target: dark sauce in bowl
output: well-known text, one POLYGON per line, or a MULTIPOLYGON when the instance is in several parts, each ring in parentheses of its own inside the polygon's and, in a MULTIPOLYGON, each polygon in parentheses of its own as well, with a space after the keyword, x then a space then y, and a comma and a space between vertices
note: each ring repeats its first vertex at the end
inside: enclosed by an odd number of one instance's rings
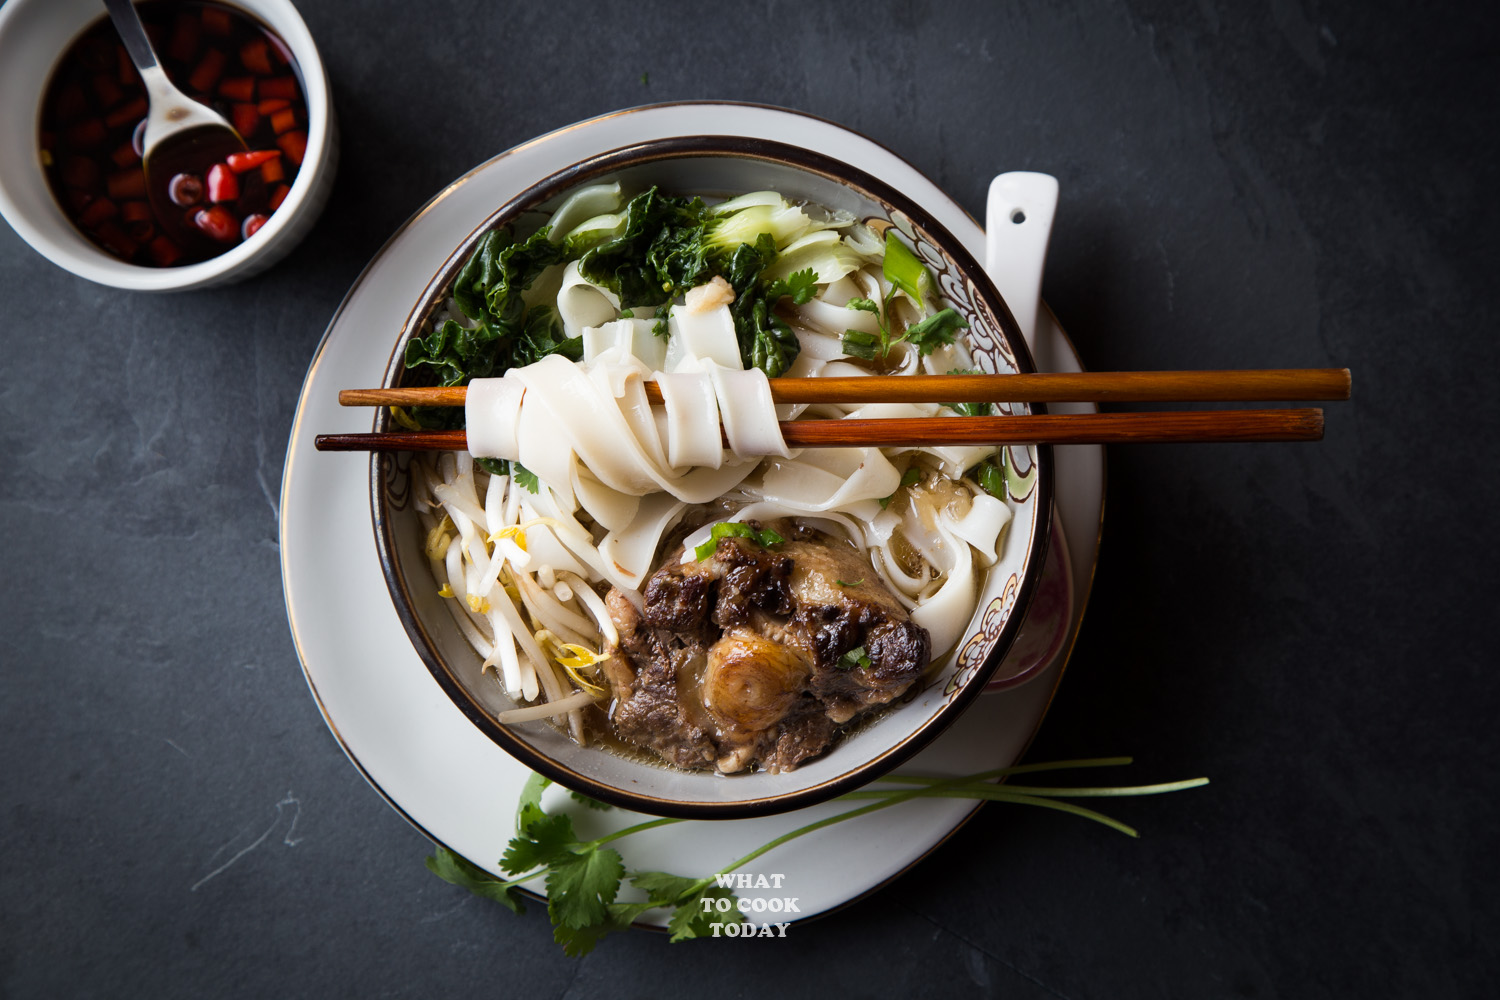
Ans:
POLYGON ((160 192, 152 197, 141 158, 147 100, 142 81, 107 17, 90 26, 63 55, 44 92, 38 144, 50 188, 69 220, 98 247, 131 264, 166 267, 195 263, 215 257, 254 235, 285 200, 306 153, 308 121, 306 101, 298 70, 285 43, 251 15, 224 4, 152 0, 136 5, 166 74, 185 94, 219 111, 244 138, 249 152, 200 147, 189 136, 153 153, 153 174, 160 192))

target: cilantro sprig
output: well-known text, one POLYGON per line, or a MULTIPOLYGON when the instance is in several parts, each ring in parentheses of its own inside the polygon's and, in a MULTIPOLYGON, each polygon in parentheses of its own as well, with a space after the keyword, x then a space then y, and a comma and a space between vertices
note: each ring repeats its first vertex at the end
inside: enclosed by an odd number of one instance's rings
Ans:
POLYGON ((767 529, 757 529, 745 522, 725 522, 716 523, 711 529, 709 539, 694 548, 695 561, 701 561, 714 554, 721 539, 728 537, 743 537, 755 542, 764 548, 783 543, 785 539, 774 531, 767 529))
POLYGON ((517 830, 499 864, 509 878, 499 878, 440 845, 425 863, 436 876, 519 913, 525 912, 519 886, 543 879, 555 939, 571 957, 586 954, 607 934, 624 929, 652 909, 668 910, 667 927, 671 942, 709 936, 741 921, 736 895, 717 878, 736 871, 786 843, 826 827, 919 798, 953 798, 1032 805, 1088 818, 1134 838, 1139 835, 1133 827, 1065 799, 1156 795, 1204 786, 1208 778, 1147 785, 1103 787, 1019 786, 1005 780, 1019 775, 1067 769, 1118 766, 1131 763, 1131 757, 1114 757, 1012 766, 959 777, 888 775, 876 780, 887 786, 846 793, 837 800, 868 803, 789 831, 707 876, 698 878, 656 871, 631 871, 618 851, 605 845, 640 832, 687 821, 670 817, 643 822, 585 841, 576 838, 570 815, 544 811, 540 799, 550 780, 534 773, 523 786, 516 817, 517 830), (736 904, 721 913, 711 900, 736 900, 736 904), (627 883, 636 899, 621 902, 619 895, 627 883))
POLYGON ((953 344, 959 330, 968 329, 969 323, 951 307, 934 312, 929 311, 928 301, 935 285, 930 272, 917 256, 898 238, 894 230, 887 230, 882 272, 890 287, 903 293, 923 312, 925 318, 908 327, 900 336, 892 337, 890 327, 890 296, 883 292, 881 303, 865 298, 850 299, 846 304, 848 309, 872 313, 877 317, 878 333, 847 329, 841 339, 841 345, 846 355, 872 361, 884 358, 895 344, 909 341, 924 357, 942 346, 953 344))

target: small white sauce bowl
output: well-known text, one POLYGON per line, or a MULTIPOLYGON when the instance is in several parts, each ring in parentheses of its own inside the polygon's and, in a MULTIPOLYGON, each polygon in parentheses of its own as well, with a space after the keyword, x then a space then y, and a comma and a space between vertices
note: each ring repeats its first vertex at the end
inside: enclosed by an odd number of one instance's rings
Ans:
POLYGON ((307 152, 289 195, 259 232, 221 255, 195 264, 164 268, 133 265, 108 254, 85 237, 65 215, 48 185, 39 156, 39 120, 45 88, 59 60, 75 39, 106 12, 97 0, 10 0, 0 8, 0 213, 24 240, 54 263, 86 279, 110 286, 141 291, 173 291, 207 287, 241 280, 264 270, 285 256, 309 231, 327 202, 338 160, 337 131, 326 72, 307 26, 289 0, 237 0, 233 5, 269 26, 290 47, 307 101, 309 123, 307 152))

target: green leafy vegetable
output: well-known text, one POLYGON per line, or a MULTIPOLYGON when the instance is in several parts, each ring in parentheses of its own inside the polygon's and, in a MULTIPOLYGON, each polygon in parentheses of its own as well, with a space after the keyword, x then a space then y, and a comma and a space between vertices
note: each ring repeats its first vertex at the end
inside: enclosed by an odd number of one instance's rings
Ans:
POLYGON ((743 921, 737 904, 722 912, 704 901, 737 900, 732 890, 718 884, 718 876, 733 873, 780 846, 817 830, 917 798, 952 798, 1034 805, 1088 818, 1133 837, 1138 833, 1124 823, 1062 799, 1163 794, 1207 785, 1207 778, 1159 784, 1121 787, 1045 787, 995 783, 1014 776, 1070 768, 1088 768, 1129 764, 1131 759, 1121 757, 1022 765, 958 777, 888 775, 876 780, 888 786, 845 793, 839 801, 870 800, 865 804, 789 831, 705 877, 695 878, 657 871, 630 872, 617 851, 603 845, 647 830, 684 821, 677 819, 656 819, 632 825, 586 842, 574 839, 569 816, 548 814, 540 805, 548 780, 535 774, 524 785, 517 810, 517 832, 501 865, 508 873, 522 856, 540 860, 513 879, 501 880, 441 846, 427 860, 427 867, 444 880, 523 913, 515 888, 525 882, 544 879, 554 938, 571 957, 588 953, 604 935, 627 928, 650 909, 668 909, 667 925, 671 942, 723 934, 726 927, 743 921), (617 898, 626 882, 646 899, 622 902, 617 898))
POLYGON ((617 293, 624 308, 660 305, 710 277, 709 260, 712 249, 706 241, 703 204, 699 198, 688 199, 663 195, 654 187, 633 198, 626 206, 623 232, 594 246, 579 259, 579 270, 584 277, 617 293))
POLYGON ((847 587, 856 587, 862 585, 864 582, 864 578, 851 582, 840 580, 836 580, 837 585, 847 587))
POLYGON ((790 326, 773 314, 774 305, 783 297, 792 297, 794 304, 804 304, 816 292, 816 273, 807 269, 760 287, 761 274, 777 255, 774 239, 767 233, 761 233, 755 244, 743 243, 734 249, 728 258, 723 275, 735 292, 735 299, 730 307, 742 359, 747 366, 759 368, 772 378, 785 374, 800 352, 801 346, 790 326))
MULTIPOLYGON (((946 406, 962 416, 982 416, 991 415, 993 411, 993 404, 988 402, 965 402, 961 403, 946 403, 941 405, 946 406)), ((947 374, 954 375, 962 374, 973 375, 983 374, 982 370, 977 368, 951 369, 947 374)))
POLYGON ((700 561, 712 555, 717 549, 719 540, 728 537, 743 537, 755 542, 764 548, 783 543, 786 540, 774 531, 757 529, 745 522, 725 522, 716 523, 710 530, 710 538, 695 548, 694 552, 696 561, 700 561))
MULTIPOLYGON (((528 364, 549 353, 562 353, 574 361, 582 356, 580 339, 563 337, 561 323, 553 306, 543 306, 528 311, 522 294, 546 268, 563 260, 564 250, 548 240, 546 226, 517 244, 507 228, 487 233, 459 272, 452 291, 456 305, 473 324, 469 327, 450 318, 435 327, 426 337, 412 338, 404 349, 403 362, 409 371, 430 370, 431 379, 441 386, 465 385, 472 379, 498 376, 517 364, 528 364)), ((415 408, 410 413, 424 427, 447 428, 464 426, 462 408, 415 408)))
POLYGON ((836 665, 839 669, 848 670, 858 667, 868 669, 872 664, 864 646, 858 646, 848 651, 841 656, 836 665))

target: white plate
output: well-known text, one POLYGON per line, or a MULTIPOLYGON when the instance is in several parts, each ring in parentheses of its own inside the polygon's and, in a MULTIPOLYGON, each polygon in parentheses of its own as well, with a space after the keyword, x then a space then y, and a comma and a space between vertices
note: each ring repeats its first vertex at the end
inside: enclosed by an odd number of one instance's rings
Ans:
MULTIPOLYGON (((504 152, 447 186, 397 231, 356 280, 326 332, 307 374, 291 434, 282 484, 280 530, 283 582, 292 633, 310 688, 336 740, 380 794, 427 836, 492 871, 513 831, 515 802, 528 771, 471 725, 437 685, 412 648, 393 609, 376 555, 369 512, 367 456, 313 451, 315 433, 369 430, 369 413, 337 406, 338 389, 379 384, 401 324, 432 275, 464 237, 497 206, 531 183, 577 160, 639 141, 678 135, 714 134, 756 137, 803 145, 854 164, 907 192, 982 260, 985 234, 969 216, 909 164, 870 140, 826 121, 779 109, 721 103, 685 103, 626 110, 564 128, 504 152)), ((974 812, 973 802, 919 799, 793 841, 757 861, 754 872, 784 874, 780 891, 741 891, 741 895, 792 896, 803 918, 841 906, 889 881, 937 846, 974 812)), ((1031 684, 981 698, 952 728, 901 770, 908 773, 960 774, 1010 765, 1021 755, 1044 715, 1066 662, 1066 654, 1031 684)), ((706 875, 782 833, 849 807, 829 802, 797 812, 752 820, 680 823, 617 841, 629 867, 706 875)), ((1069 538, 1078 619, 1091 586, 1103 503, 1103 451, 1096 446, 1056 448, 1056 507, 1069 538)), ((1047 338, 1060 370, 1078 370, 1077 356, 1050 312, 1043 310, 1037 336, 1047 338)), ((579 812, 580 833, 625 825, 635 814, 579 812)), ((1077 621, 1063 649, 1071 651, 1077 621)))

